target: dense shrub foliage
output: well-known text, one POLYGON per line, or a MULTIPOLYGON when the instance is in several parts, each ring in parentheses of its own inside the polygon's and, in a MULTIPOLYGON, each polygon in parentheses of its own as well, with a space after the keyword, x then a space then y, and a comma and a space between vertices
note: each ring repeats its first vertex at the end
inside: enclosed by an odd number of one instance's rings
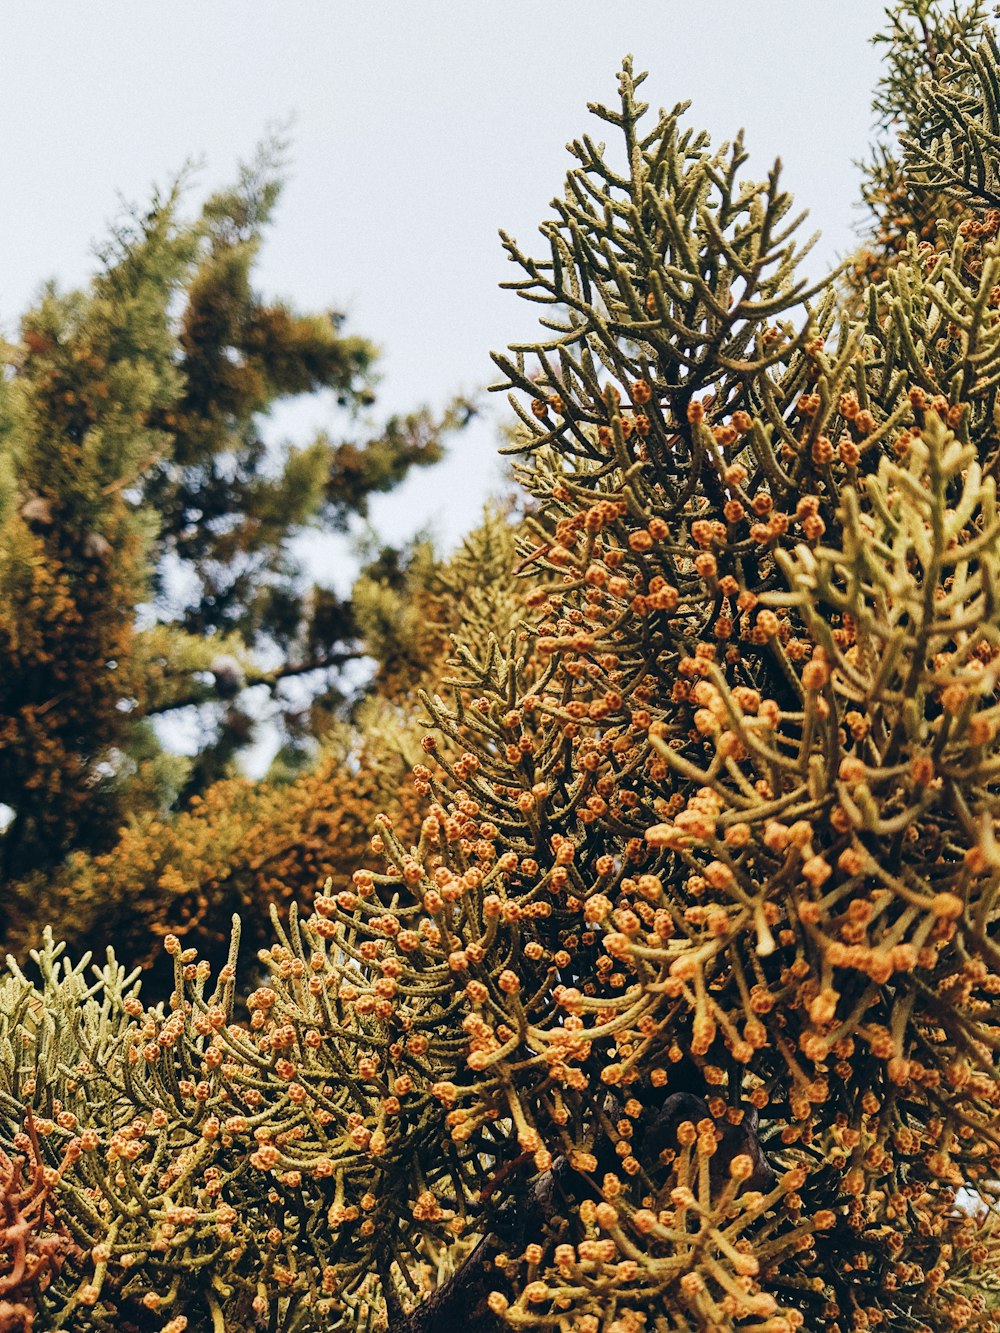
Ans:
MULTIPOLYGON (((1000 376, 1000 52, 979 7, 953 12, 916 0, 895 8, 888 88, 901 141, 883 150, 932 226, 896 245, 889 223, 853 276, 845 310, 835 280, 806 284, 790 202, 777 177, 745 184, 742 140, 715 150, 674 111, 650 115, 626 60, 616 108, 593 108, 615 136, 608 150, 583 137, 537 258, 505 239, 523 294, 549 307, 539 342, 496 358, 522 424, 512 447, 530 500, 510 578, 483 576, 512 534, 494 515, 451 566, 367 587, 368 630, 386 635, 383 681, 406 727, 406 652, 434 660, 448 617, 457 630, 447 671, 421 696, 429 719, 403 819, 378 816, 370 861, 347 874, 304 828, 323 773, 295 785, 310 874, 331 868, 325 891, 273 921, 256 986, 239 1006, 236 938, 221 968, 169 933, 173 994, 157 1004, 113 958, 95 973, 50 942, 34 956, 40 981, 10 964, 0 992, 0 1168, 7 1172, 9 1325, 82 1330, 416 1330, 529 1328, 571 1333, 1000 1329, 995 1213, 1000 1144, 997 780, 1000 745, 1000 522, 996 502, 1000 376), (396 638, 385 628, 411 595, 421 611, 396 638)), ((295 876, 284 854, 264 872, 243 838, 227 860, 250 876, 249 903, 295 876)), ((152 884, 137 858, 67 870, 120 886, 152 884)), ((191 836, 182 821, 146 836, 151 849, 191 836)), ((283 836, 274 810, 258 845, 283 836)), ((171 924, 147 887, 151 920, 171 924)))

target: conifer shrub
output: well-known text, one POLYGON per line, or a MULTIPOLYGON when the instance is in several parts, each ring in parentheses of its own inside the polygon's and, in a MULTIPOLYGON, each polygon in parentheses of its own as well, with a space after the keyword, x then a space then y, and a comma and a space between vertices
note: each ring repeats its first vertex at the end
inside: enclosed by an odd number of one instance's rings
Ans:
MULTIPOLYGON (((906 181, 926 206, 945 196, 933 238, 911 237, 847 313, 831 280, 811 289, 798 275, 797 228, 777 174, 747 185, 741 139, 716 151, 673 110, 651 116, 626 60, 617 107, 593 109, 615 134, 610 151, 583 137, 537 259, 507 239, 521 291, 551 308, 540 341, 496 358, 524 427, 516 448, 533 505, 518 562, 528 591, 521 627, 456 643, 449 678, 424 697, 432 723, 412 778, 423 816, 412 839, 382 816, 372 846, 382 863, 278 919, 245 1020, 235 1017, 236 954, 216 973, 173 935, 164 942, 175 973, 170 1003, 151 1005, 113 957, 95 973, 50 942, 36 954, 37 982, 12 963, 0 986, 0 1147, 42 1170, 51 1219, 73 1242, 38 1282, 24 1275, 15 1296, 43 1328, 93 1330, 550 1330, 567 1333, 995 1330, 1000 1326, 995 1212, 999 1169, 997 812, 1000 649, 997 395, 1000 390, 1000 189, 995 181, 1000 50, 977 9, 916 98, 924 142, 906 145, 906 181)), ((896 13, 927 18, 935 8, 916 0, 896 13)))

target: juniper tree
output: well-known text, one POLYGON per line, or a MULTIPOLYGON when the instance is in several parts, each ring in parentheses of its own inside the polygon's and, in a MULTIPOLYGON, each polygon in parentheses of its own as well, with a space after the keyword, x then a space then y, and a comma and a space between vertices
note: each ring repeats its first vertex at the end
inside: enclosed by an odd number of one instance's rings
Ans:
MULTIPOLYGON (((909 238, 853 314, 838 309, 835 279, 811 289, 797 277, 798 228, 778 175, 744 184, 742 139, 716 149, 684 124, 685 107, 650 115, 629 60, 621 68, 619 105, 592 108, 615 137, 610 150, 583 136, 537 258, 506 239, 524 294, 550 307, 539 340, 496 358, 524 428, 517 449, 534 510, 519 557, 526 613, 508 633, 457 635, 450 673, 424 698, 431 722, 413 787, 425 810, 415 839, 382 818, 372 848, 384 860, 275 925, 246 1023, 234 1017, 235 966, 212 971, 168 936, 176 976, 169 1005, 149 1005, 113 958, 92 977, 47 945, 35 986, 12 965, 2 995, 4 1149, 8 1157, 9 1290, 49 1328, 342 1330, 547 1329, 573 1333, 998 1329, 997 1271, 997 789, 1000 532, 996 490, 1000 323, 1000 217, 993 176, 1000 46, 973 10, 934 81, 912 89, 929 142, 904 141, 907 189, 950 199, 933 238, 909 238), (45 1256, 39 1284, 25 1277, 24 1255, 45 1256)), ((505 632, 514 607, 503 583, 489 616, 505 632)), ((895 7, 899 19, 931 11, 916 0, 895 7)))

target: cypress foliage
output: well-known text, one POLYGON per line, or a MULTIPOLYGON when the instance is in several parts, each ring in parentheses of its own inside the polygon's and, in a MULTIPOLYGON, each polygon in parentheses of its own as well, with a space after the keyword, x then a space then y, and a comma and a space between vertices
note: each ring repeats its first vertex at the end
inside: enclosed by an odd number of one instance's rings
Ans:
MULTIPOLYGON (((1000 369, 1000 213, 993 180, 1000 53, 978 6, 961 12, 943 75, 915 86, 903 177, 919 208, 946 197, 933 238, 911 235, 845 312, 833 278, 811 289, 796 275, 803 250, 777 169, 761 184, 742 184, 742 140, 715 151, 675 110, 650 117, 630 60, 621 68, 619 105, 592 109, 615 135, 610 151, 582 137, 538 259, 505 238, 522 293, 550 307, 539 341, 495 358, 522 424, 514 447, 532 503, 518 540, 522 593, 506 579, 450 602, 459 623, 446 679, 422 694, 432 724, 412 776, 419 828, 379 817, 371 849, 381 859, 282 919, 259 959, 267 975, 237 1017, 235 952, 218 972, 170 934, 175 989, 167 1004, 148 1004, 114 958, 91 976, 50 941, 36 956, 39 984, 11 964, 0 986, 0 1124, 17 1235, 52 1255, 37 1283, 24 1277, 11 1229, 8 1291, 47 1328, 437 1331, 521 1327, 570 1333, 998 1329, 996 1206, 999 1165, 997 1055, 997 754, 1000 730, 1000 523, 996 503, 1000 369)), ((941 12, 914 0, 893 11, 903 26, 941 12)), ((394 590, 383 582, 364 594, 373 621, 394 590)), ((419 617, 399 639, 423 652, 419 617)))

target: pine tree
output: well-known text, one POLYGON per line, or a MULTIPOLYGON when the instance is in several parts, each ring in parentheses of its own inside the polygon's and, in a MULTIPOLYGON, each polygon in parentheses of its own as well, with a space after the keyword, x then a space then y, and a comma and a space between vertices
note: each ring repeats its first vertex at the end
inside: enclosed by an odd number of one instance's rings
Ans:
MULTIPOLYGON (((949 198, 933 238, 910 237, 854 310, 838 308, 836 276, 811 292, 795 273, 802 251, 779 175, 744 184, 742 139, 716 150, 683 124, 684 107, 650 116, 630 61, 621 68, 619 105, 592 109, 613 131, 618 154, 582 137, 538 259, 505 240, 523 276, 511 285, 552 308, 539 341, 496 358, 521 420, 522 476, 533 500, 517 560, 525 591, 467 600, 446 680, 423 696, 432 721, 412 781, 424 809, 416 837, 382 817, 372 847, 383 862, 279 920, 244 1022, 235 1016, 236 954, 217 974, 169 935, 175 989, 168 1005, 147 1004, 114 958, 91 980, 51 943, 37 955, 38 985, 11 966, 0 993, 9 1293, 52 1329, 441 1331, 528 1328, 570 1333, 1000 1329, 997 1229, 998 751, 1000 732, 1000 522, 996 502, 1000 369, 1000 208, 995 177, 1000 48, 976 7, 963 12, 944 75, 910 90, 926 141, 904 141, 904 179, 916 202, 949 198), (43 1287, 25 1276, 24 1254, 45 1255, 43 1287)), ((940 11, 903 0, 900 21, 940 11)))

